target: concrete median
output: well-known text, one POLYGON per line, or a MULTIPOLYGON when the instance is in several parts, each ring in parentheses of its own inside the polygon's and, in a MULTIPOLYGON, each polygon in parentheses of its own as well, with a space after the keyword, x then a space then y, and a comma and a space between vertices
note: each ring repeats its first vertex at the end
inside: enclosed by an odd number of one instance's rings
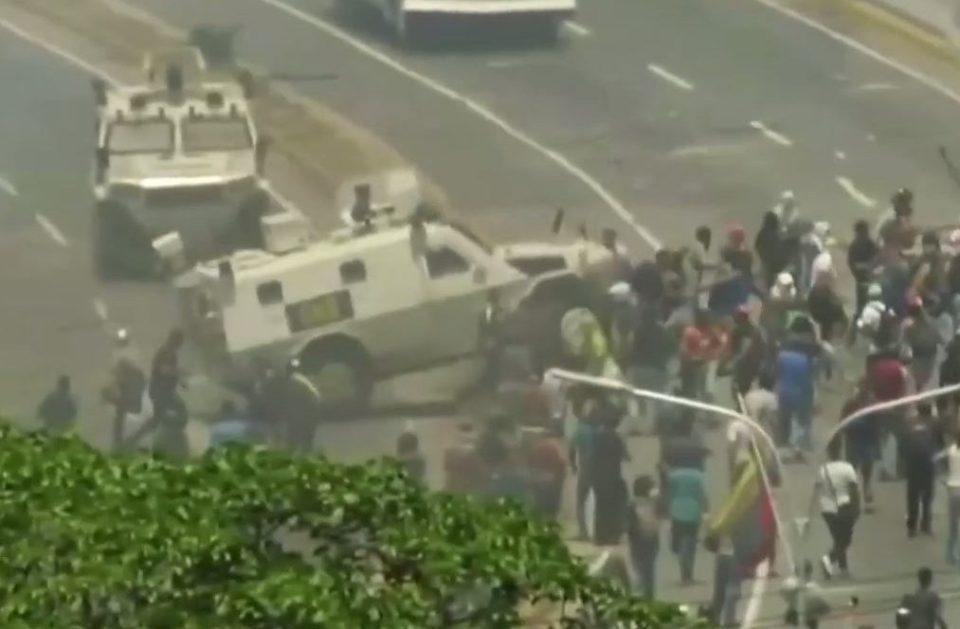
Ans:
MULTIPOLYGON (((273 82, 257 68, 245 66, 258 80, 258 94, 254 107, 259 126, 273 141, 272 148, 281 154, 311 182, 312 191, 332 205, 342 184, 368 175, 410 166, 398 152, 376 137, 338 113, 283 83, 273 82)), ((117 0, 1 0, 6 4, 39 17, 95 46, 116 63, 125 66, 140 67, 145 52, 186 44, 189 40, 188 34, 137 8, 117 0)), ((433 210, 446 214, 448 205, 445 195, 436 185, 422 179, 424 202, 433 210)))

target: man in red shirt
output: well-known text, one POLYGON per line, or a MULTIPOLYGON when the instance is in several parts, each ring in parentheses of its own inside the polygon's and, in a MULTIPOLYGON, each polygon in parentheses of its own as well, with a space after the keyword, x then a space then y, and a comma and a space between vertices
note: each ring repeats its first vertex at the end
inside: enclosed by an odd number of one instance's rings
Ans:
MULTIPOLYGON (((899 399, 907 394, 910 380, 908 373, 899 355, 897 348, 889 348, 877 352, 867 357, 866 372, 866 383, 870 398, 869 405, 899 399)), ((901 428, 905 417, 903 407, 877 413, 867 421, 874 421, 878 423, 881 448, 885 446, 901 428)), ((896 466, 889 456, 883 458, 880 475, 883 480, 898 477, 896 466)))
POLYGON ((693 322, 685 328, 682 334, 680 346, 680 367, 681 389, 683 395, 688 398, 698 400, 703 400, 710 394, 707 390, 707 375, 710 363, 718 357, 724 346, 723 335, 711 326, 709 311, 698 309, 695 313, 693 322))

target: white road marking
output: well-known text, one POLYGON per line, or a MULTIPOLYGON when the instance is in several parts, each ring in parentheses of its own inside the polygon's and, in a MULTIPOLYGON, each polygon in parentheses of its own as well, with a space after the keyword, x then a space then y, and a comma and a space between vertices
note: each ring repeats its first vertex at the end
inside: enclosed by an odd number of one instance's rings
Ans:
POLYGON ((511 137, 548 158, 580 181, 602 200, 616 215, 629 224, 644 241, 655 250, 661 248, 661 242, 627 210, 624 204, 596 179, 561 153, 541 143, 517 128, 485 106, 430 78, 402 64, 388 55, 367 44, 328 22, 281 0, 259 0, 264 4, 274 8, 325 33, 440 95, 461 104, 511 137))
POLYGON ((0 18, 0 26, 24 40, 33 44, 56 56, 60 57, 69 63, 89 73, 110 83, 119 84, 117 80, 102 69, 96 67, 83 59, 64 49, 38 36, 28 32, 4 18, 0 18))
POLYGON ((871 142, 875 142, 876 140, 876 136, 873 134, 868 134, 867 139, 867 140, 871 142))
POLYGON ((656 64, 650 63, 647 67, 650 72, 679 88, 688 91, 692 91, 695 89, 692 83, 673 73, 656 64))
POLYGON ((586 27, 578 23, 573 21, 568 20, 563 22, 563 27, 567 30, 574 34, 582 37, 586 37, 592 35, 592 32, 586 27))
POLYGON ((764 123, 755 120, 750 122, 751 128, 758 130, 766 137, 777 144, 788 147, 792 146, 793 142, 786 136, 767 127, 764 123))
POLYGON ((844 191, 846 191, 850 197, 865 207, 870 208, 874 208, 877 204, 876 200, 873 199, 859 190, 849 178, 841 176, 836 177, 836 181, 844 191))
POLYGON ((878 82, 873 83, 868 83, 857 86, 852 89, 852 91, 861 92, 868 92, 889 91, 901 89, 898 86, 890 83, 878 82))
POLYGON ((106 304, 103 300, 99 298, 95 298, 93 301, 93 308, 99 319, 104 322, 107 322, 109 318, 108 310, 106 304))
POLYGON ((17 197, 19 194, 18 190, 10 180, 0 176, 0 191, 11 197, 17 197))
POLYGON ((37 213, 35 216, 37 222, 50 238, 60 245, 65 247, 69 244, 65 236, 55 224, 43 214, 37 213))
POLYGON ((754 626, 759 616, 763 602, 763 600, 769 580, 768 576, 770 571, 770 561, 766 560, 758 566, 756 578, 754 579, 749 598, 742 618, 741 625, 741 629, 749 629, 754 626))
POLYGON ((838 150, 834 153, 835 158, 839 160, 844 160, 846 159, 846 155, 844 151, 838 150))
POLYGON ((746 147, 744 144, 715 144, 711 145, 705 144, 680 147, 669 152, 668 157, 676 159, 695 157, 705 157, 729 155, 743 153, 746 147))
POLYGON ((588 570, 590 574, 595 576, 601 572, 611 557, 611 550, 605 550, 600 556, 591 563, 588 570))
POLYGON ((960 95, 941 82, 868 46, 853 38, 840 33, 821 23, 795 10, 781 4, 776 0, 754 0, 784 16, 793 19, 858 52, 909 77, 914 80, 939 93, 955 103, 960 104, 960 95))

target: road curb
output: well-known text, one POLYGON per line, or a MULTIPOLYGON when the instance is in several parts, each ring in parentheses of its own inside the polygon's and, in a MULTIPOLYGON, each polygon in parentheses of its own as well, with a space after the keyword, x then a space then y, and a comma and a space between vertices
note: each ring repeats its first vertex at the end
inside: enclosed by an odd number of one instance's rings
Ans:
POLYGON ((841 0, 843 5, 849 12, 857 17, 868 21, 940 57, 960 65, 960 51, 942 31, 932 25, 925 22, 882 0, 841 0))

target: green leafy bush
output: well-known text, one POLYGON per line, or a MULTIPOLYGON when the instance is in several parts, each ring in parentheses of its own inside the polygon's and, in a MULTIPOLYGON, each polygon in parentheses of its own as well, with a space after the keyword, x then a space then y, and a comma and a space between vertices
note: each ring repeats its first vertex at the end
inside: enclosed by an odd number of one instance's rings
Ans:
POLYGON ((405 477, 398 467, 387 461, 348 465, 237 446, 221 449, 185 465, 140 455, 121 458, 106 456, 78 440, 22 432, 4 423, 0 428, 0 538, 0 627, 192 628, 253 627, 293 629, 319 627, 356 628, 509 627, 522 625, 521 610, 549 604, 548 621, 559 626, 673 627, 680 619, 676 608, 631 598, 610 582, 589 577, 582 563, 571 557, 553 525, 530 518, 520 507, 425 491, 405 477))

